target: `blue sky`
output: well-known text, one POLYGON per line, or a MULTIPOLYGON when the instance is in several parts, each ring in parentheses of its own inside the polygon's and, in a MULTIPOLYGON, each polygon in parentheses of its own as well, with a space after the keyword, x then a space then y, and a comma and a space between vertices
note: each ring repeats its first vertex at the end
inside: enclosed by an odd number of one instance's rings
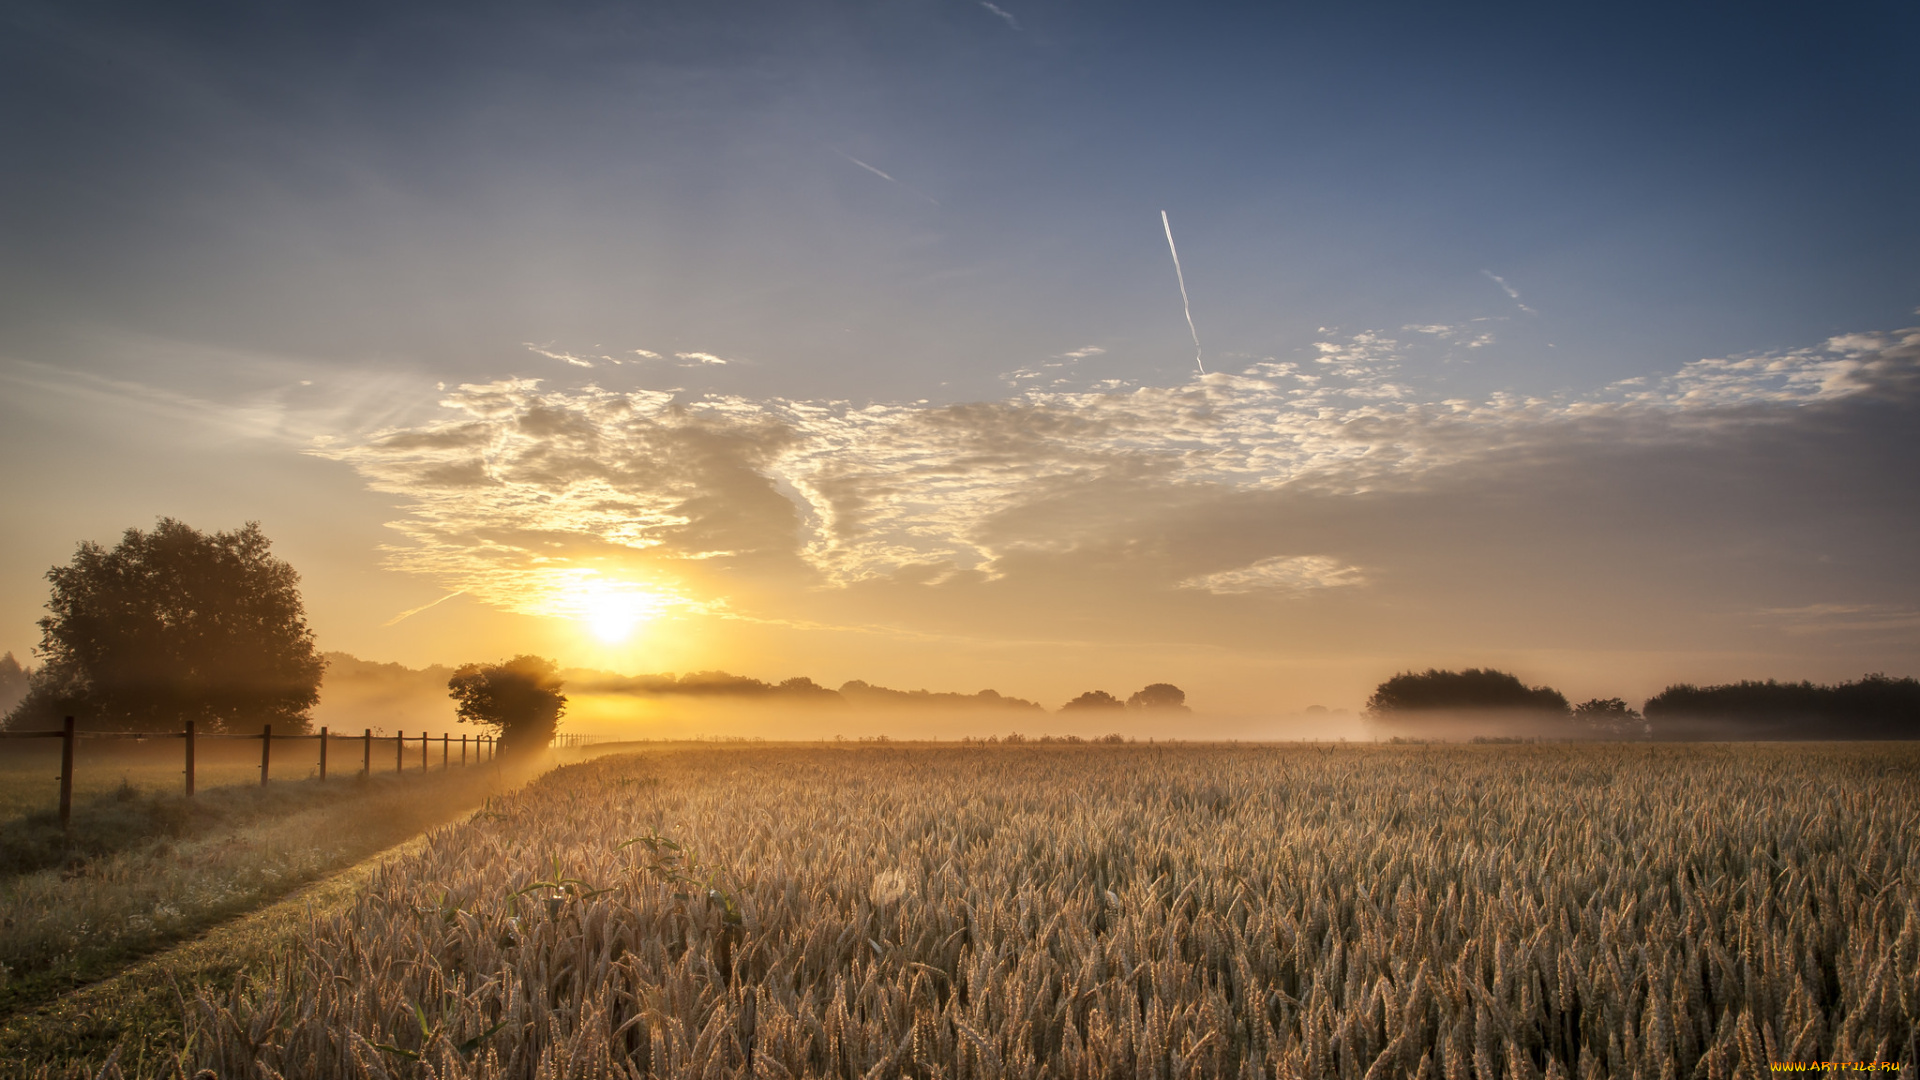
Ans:
MULTIPOLYGON (((171 512, 212 529, 255 517, 339 599, 313 601, 323 635, 379 658, 460 660, 471 639, 382 637, 385 617, 470 582, 446 559, 383 554, 393 532, 443 527, 390 458, 351 449, 469 415, 440 404, 450 387, 534 378, 556 400, 513 407, 592 413, 591 394, 676 391, 682 403, 722 398, 780 428, 779 446, 854 437, 873 476, 923 441, 828 433, 783 403, 900 409, 937 426, 944 405, 1014 405, 1032 394, 1124 395, 1200 385, 1160 215, 1171 218, 1208 370, 1238 377, 1284 365, 1346 365, 1344 409, 1537 399, 1566 410, 1652 391, 1702 360, 1786 354, 1920 324, 1920 93, 1910 73, 1920 18, 1914 5, 1161 5, 903 0, 885 3, 144 5, 6 3, 0 11, 0 375, 7 383, 9 506, 34 512, 0 530, 0 645, 24 651, 44 588, 36 576, 73 546, 171 512)), ((844 618, 916 635, 926 611, 975 611, 964 582, 872 551, 836 563, 803 536, 782 599, 762 594, 764 620, 892 587, 898 597, 844 618)), ((1249 561, 1198 558, 1160 576, 1192 592, 1266 560, 1273 574, 1352 571, 1342 596, 1451 580, 1334 535, 1282 551, 1267 524, 1215 538, 1249 561)), ((959 520, 1024 521, 1062 456, 982 502, 901 511, 906 547, 996 582, 1051 540, 994 541, 959 520)), ((1866 438, 1851 420, 1824 420, 1814 457, 1893 505, 1847 504, 1852 528, 1902 538, 1911 524, 1911 444, 1866 438)), ((1689 646, 1782 677, 1911 661, 1916 639, 1905 629, 1855 653, 1715 637, 1704 622, 1689 646)), ((1902 619, 1916 588, 1910 558, 1860 555, 1851 578, 1797 599, 1902 619)), ((737 464, 791 506, 803 534, 824 508, 786 449, 737 464)), ((1347 646, 1354 671, 1419 663, 1446 648, 1347 646)), ((1834 395, 1766 398, 1758 381, 1714 408, 1842 408, 1834 395)), ((1246 447, 1291 428, 1263 413, 1206 446, 1246 447)), ((766 665, 824 663, 806 645, 738 646, 766 665)), ((940 662, 897 645, 899 677, 939 682, 940 662)), ((1738 582, 1686 609, 1707 622, 1737 607, 1738 582)), ((1756 566, 1750 607, 1793 608, 1760 595, 1795 571, 1756 566)), ((1082 418, 1107 406, 1060 398, 1019 414, 1082 418)), ((1896 337, 1853 355, 1904 372, 1896 337)), ((706 582, 688 609, 754 590, 706 582)), ((1883 409, 1905 409, 1888 374, 1867 394, 1883 409)), ((1301 619, 1297 597, 1240 619, 1301 619)), ((984 635, 1015 609, 987 605, 968 632, 984 635)), ((1646 464, 1631 508, 1661 503, 1646 464)), ((1281 488, 1306 476, 1296 461, 1258 481, 1281 488)), ((627 494, 648 507, 686 478, 627 494)), ((1222 416, 1255 400, 1215 387, 1222 416)), ((1240 484, 1202 470, 1171 484, 1240 484)), ((1494 634, 1487 655, 1529 658, 1494 634)), ((1232 649, 1196 629, 1182 643, 1232 649)), ((1080 570, 1042 574, 1063 590, 1080 570)))

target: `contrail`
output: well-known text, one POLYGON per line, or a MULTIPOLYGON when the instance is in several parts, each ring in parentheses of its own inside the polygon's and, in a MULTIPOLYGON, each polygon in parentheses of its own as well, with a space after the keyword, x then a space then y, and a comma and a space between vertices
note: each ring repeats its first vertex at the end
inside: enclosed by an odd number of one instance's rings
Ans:
POLYGON ((1184 284, 1184 280, 1167 213, 1164 209, 1161 216, 1175 267, 1186 317, 1196 349, 1196 364, 1202 375, 1207 374, 1201 359, 1201 346, 1191 313, 1190 304, 1184 284))
POLYGON ((875 167, 836 148, 829 147, 834 152, 851 163, 881 178, 904 188, 910 192, 936 206, 940 206, 939 202, 928 195, 875 167))
POLYGON ((409 617, 464 594, 466 590, 459 590, 448 594, 428 603, 401 613, 381 625, 383 628, 393 626, 409 617))

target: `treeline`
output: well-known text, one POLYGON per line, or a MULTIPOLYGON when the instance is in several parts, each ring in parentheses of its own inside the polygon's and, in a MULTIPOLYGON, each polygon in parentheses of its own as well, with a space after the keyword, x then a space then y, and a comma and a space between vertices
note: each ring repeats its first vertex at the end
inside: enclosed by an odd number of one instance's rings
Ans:
MULTIPOLYGON (((719 671, 629 676, 580 671, 568 674, 575 692, 643 696, 680 696, 756 700, 771 704, 843 706, 880 709, 1002 710, 1027 713, 1047 712, 1040 703, 985 689, 972 694, 918 690, 903 691, 852 679, 833 690, 801 675, 775 683, 719 671)), ((1152 710, 1187 711, 1184 692, 1170 683, 1152 683, 1123 700, 1101 689, 1083 693, 1060 707, 1062 712, 1093 710, 1152 710)))
POLYGON ((1856 681, 1832 685, 1750 681, 1703 687, 1687 684, 1672 685, 1644 703, 1643 714, 1657 728, 1700 730, 1703 726, 1734 725, 1746 730, 1747 737, 1793 739, 1920 739, 1920 681, 1871 673, 1856 681))
POLYGON ((1553 687, 1528 685, 1514 675, 1491 669, 1400 673, 1380 684, 1366 705, 1370 718, 1410 732, 1425 723, 1468 716, 1503 719, 1511 723, 1533 721, 1536 734, 1668 740, 1705 739, 1920 739, 1920 681, 1877 674, 1834 685, 1750 681, 1708 686, 1677 684, 1648 699, 1638 711, 1619 698, 1593 699, 1575 705, 1553 687))

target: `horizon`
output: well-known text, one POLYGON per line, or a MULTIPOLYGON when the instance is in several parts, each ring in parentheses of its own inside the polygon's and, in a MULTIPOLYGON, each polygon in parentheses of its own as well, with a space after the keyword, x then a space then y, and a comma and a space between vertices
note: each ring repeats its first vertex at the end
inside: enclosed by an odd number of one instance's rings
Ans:
POLYGON ((1920 676, 1920 216, 1910 192, 1920 100, 1907 70, 1920 12, 1869 3, 1738 20, 1640 5, 1589 14, 1495 3, 1442 12, 1398 2, 1276 11, 918 1, 645 7, 147 8, 22 0, 2 11, 0 128, 21 152, 0 168, 0 454, 0 650, 31 664, 51 568, 167 516, 209 533, 256 521, 296 571, 319 649, 417 670, 530 654, 625 676, 709 670, 1036 700, 1174 683, 1197 713, 1254 729, 1318 706, 1355 714, 1379 682, 1404 671, 1493 667, 1571 698, 1647 699, 1670 685, 1920 676))

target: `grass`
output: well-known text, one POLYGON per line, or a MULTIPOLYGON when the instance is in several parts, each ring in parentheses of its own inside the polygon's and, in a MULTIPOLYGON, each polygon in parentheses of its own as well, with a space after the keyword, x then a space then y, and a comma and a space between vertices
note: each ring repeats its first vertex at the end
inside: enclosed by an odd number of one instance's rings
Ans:
POLYGON ((1769 1061, 1902 1061, 1910 1075, 1920 1051, 1920 746, 1708 746, 996 747, 685 750, 607 758, 555 771, 382 866, 341 910, 319 913, 272 962, 190 994, 187 1061, 227 1076, 1339 1077, 1343 1080, 1706 1080, 1767 1074, 1769 1061))
POLYGON ((112 973, 125 965, 431 827, 513 783, 516 776, 488 766, 363 779, 289 781, 205 791, 192 799, 122 788, 76 806, 73 833, 64 834, 45 812, 12 822, 0 831, 0 856, 8 872, 0 880, 0 1017, 46 1002, 64 991, 112 973))
POLYGON ((184 994, 229 989, 243 972, 261 967, 307 932, 314 913, 344 906, 366 887, 376 867, 418 845, 417 839, 387 851, 92 984, 79 989, 42 1008, 0 1020, 0 1077, 65 1076, 93 1077, 110 1063, 124 1074, 138 1077, 192 1075, 183 1066, 186 1045, 181 1006, 184 994))

